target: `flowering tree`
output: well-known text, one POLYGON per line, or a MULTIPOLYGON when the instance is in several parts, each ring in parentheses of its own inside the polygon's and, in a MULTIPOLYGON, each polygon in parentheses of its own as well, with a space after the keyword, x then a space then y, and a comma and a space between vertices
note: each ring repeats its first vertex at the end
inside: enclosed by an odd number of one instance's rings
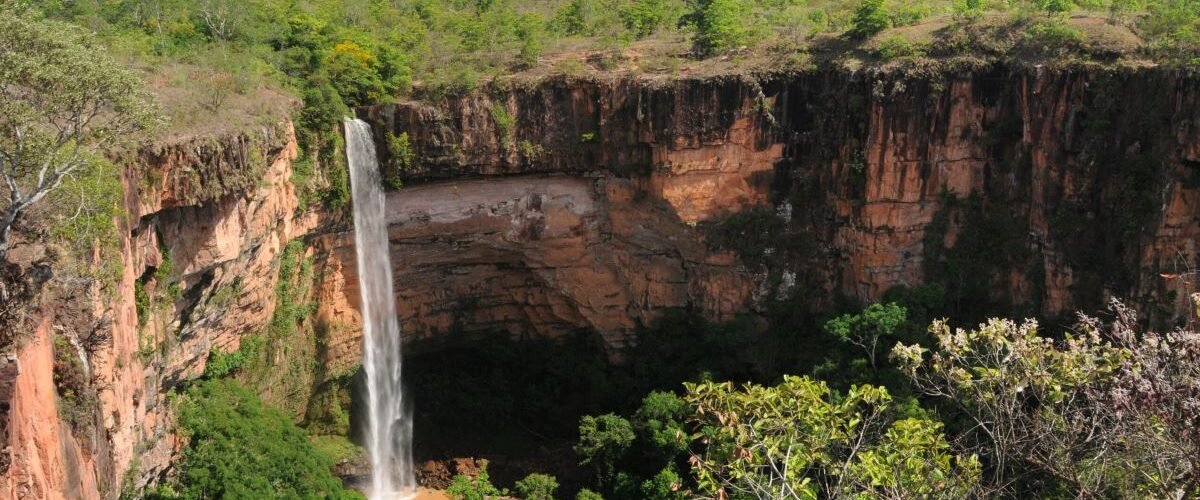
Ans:
POLYGON ((963 450, 979 454, 986 464, 985 487, 991 493, 1011 492, 1016 483, 1032 472, 1051 477, 1083 496, 1182 498, 1200 495, 1200 334, 1182 329, 1165 335, 1139 331, 1135 313, 1116 301, 1109 307, 1114 320, 1106 323, 1083 315, 1076 333, 1057 341, 1038 334, 1036 321, 1019 324, 1006 320, 992 320, 975 330, 952 329, 940 320, 930 327, 938 345, 930 353, 918 346, 897 345, 891 354, 921 393, 948 401, 972 424, 956 443, 963 450))

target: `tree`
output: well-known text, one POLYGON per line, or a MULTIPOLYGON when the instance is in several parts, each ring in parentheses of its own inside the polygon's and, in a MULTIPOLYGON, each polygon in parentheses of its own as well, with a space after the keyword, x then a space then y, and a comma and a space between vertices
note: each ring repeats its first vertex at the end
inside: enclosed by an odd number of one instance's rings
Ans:
POLYGON ((1040 0, 1040 6, 1048 15, 1055 15, 1067 13, 1074 7, 1074 0, 1040 0))
POLYGON ((1100 431, 1112 423, 1090 411, 1083 393, 1087 385, 1109 376, 1122 361, 1122 352, 1093 335, 1070 338, 1061 345, 1039 335, 1037 322, 1030 320, 1018 325, 1012 321, 994 319, 974 330, 952 329, 943 321, 935 321, 930 329, 938 345, 927 362, 923 359, 924 348, 897 345, 892 355, 920 392, 928 396, 943 397, 957 407, 973 425, 964 437, 964 446, 978 453, 988 466, 987 486, 992 493, 1006 492, 1029 468, 1021 466, 1026 462, 1089 489, 1083 482, 1085 475, 1092 475, 1084 464, 1103 465, 1086 457, 1100 431))
POLYGON ((750 4, 745 0, 693 0, 691 18, 697 29, 697 43, 707 52, 718 52, 734 48, 748 43, 753 39, 754 33, 750 4))
POLYGON ((685 399, 693 410, 692 421, 700 449, 690 460, 702 494, 718 498, 961 498, 970 495, 979 476, 979 462, 973 457, 951 455, 939 423, 924 419, 909 419, 891 422, 891 397, 883 387, 855 386, 845 396, 834 393, 826 384, 803 377, 788 376, 776 387, 748 385, 737 391, 731 383, 687 384, 685 399))
POLYGON ((688 440, 683 424, 687 416, 688 408, 686 402, 671 392, 654 391, 643 398, 641 406, 634 415, 633 425, 642 441, 648 444, 656 459, 671 460, 687 451, 688 440))
POLYGON ((607 484, 615 478, 617 462, 623 458, 635 439, 635 432, 629 421, 615 414, 608 414, 599 416, 584 416, 579 422, 579 440, 573 449, 580 458, 580 465, 591 466, 601 484, 607 484))
POLYGON ((886 29, 889 25, 888 14, 883 0, 862 0, 856 8, 853 17, 851 34, 859 38, 866 38, 874 35, 886 29))
POLYGON ((619 14, 624 25, 637 38, 643 38, 652 34, 669 21, 678 18, 678 13, 667 0, 635 0, 619 8, 619 14))
POLYGON ((1165 335, 1139 330, 1135 313, 1116 301, 1109 308, 1114 321, 1107 324, 1083 315, 1076 332, 1058 341, 1038 335, 1036 322, 1028 321, 1019 325, 1009 320, 992 320, 975 330, 951 329, 942 321, 930 326, 938 345, 931 353, 917 346, 897 346, 892 354, 919 390, 927 396, 940 397, 955 406, 970 425, 958 442, 963 449, 980 454, 987 466, 986 489, 993 493, 1010 493, 1025 476, 1049 477, 1078 497, 1123 497, 1190 498, 1200 494, 1200 433, 1195 424, 1200 415, 1200 334, 1180 329, 1165 335))
POLYGON ((4 260, 10 247, 12 226, 29 208, 43 200, 74 174, 101 159, 105 153, 125 144, 136 132, 145 130, 154 124, 154 110, 137 77, 98 48, 99 43, 67 24, 39 19, 30 14, 7 9, 0 13, 0 176, 4 181, 0 191, 0 260, 4 260))
MULTIPOLYGON (((865 309, 861 314, 851 315, 844 315, 829 321, 825 325, 826 331, 843 341, 862 348, 865 352, 873 370, 878 370, 877 359, 880 343, 896 335, 899 329, 905 325, 907 318, 907 311, 902 307, 894 303, 874 304, 865 309)), ((890 345, 883 350, 890 351, 890 345)))
POLYGON ((572 0, 562 7, 556 15, 556 23, 560 28, 563 33, 570 36, 587 34, 588 28, 588 22, 591 15, 591 3, 584 0, 572 0))
POLYGON ((576 496, 576 500, 603 500, 603 496, 591 490, 585 488, 580 490, 576 496))

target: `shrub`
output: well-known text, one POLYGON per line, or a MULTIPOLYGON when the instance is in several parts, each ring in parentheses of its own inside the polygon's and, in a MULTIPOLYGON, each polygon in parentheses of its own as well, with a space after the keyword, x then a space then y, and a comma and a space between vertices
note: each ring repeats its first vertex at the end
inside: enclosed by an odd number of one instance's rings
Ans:
POLYGON ((525 500, 554 500, 556 491, 559 487, 557 480, 553 476, 544 474, 534 473, 516 482, 515 487, 521 498, 525 500))
POLYGON ((954 14, 958 17, 969 20, 977 19, 983 15, 984 0, 954 0, 953 7, 954 14))
POLYGON ((416 156, 413 150, 409 136, 407 132, 396 135, 389 133, 387 137, 388 150, 390 155, 390 170, 384 180, 386 185, 393 190, 399 190, 402 186, 402 181, 404 173, 415 164, 416 156))
POLYGON ((908 26, 917 24, 923 19, 931 15, 933 11, 931 7, 923 1, 918 1, 914 2, 901 2, 899 6, 888 15, 891 26, 908 26))
POLYGON ((452 483, 446 490, 447 494, 456 500, 485 500, 490 497, 503 495, 507 492, 492 485, 487 469, 487 465, 485 461, 481 466, 479 473, 473 478, 463 474, 458 474, 453 478, 452 483))
POLYGON ((1040 8, 1047 13, 1052 15, 1059 14, 1063 14, 1068 12, 1074 7, 1074 0, 1039 0, 1040 8))
POLYGON ((895 35, 881 40, 875 50, 876 53, 882 60, 889 61, 900 58, 917 57, 924 55, 924 51, 904 37, 899 35, 895 35))
POLYGON ((688 393, 685 397, 693 411, 692 419, 705 445, 703 452, 692 457, 692 470, 704 496, 726 497, 731 492, 753 492, 750 497, 771 498, 784 486, 800 498, 970 498, 980 475, 980 462, 974 457, 955 457, 949 453, 950 446, 942 434, 941 423, 914 418, 891 422, 891 397, 885 388, 858 385, 844 395, 832 392, 825 383, 803 377, 785 376, 782 383, 773 387, 750 385, 735 390, 732 383, 685 384, 688 393))
POLYGON ((682 482, 679 476, 670 466, 662 470, 650 479, 643 482, 640 488, 641 492, 641 498, 644 500, 682 500, 688 497, 681 490, 682 482))
POLYGON ((572 0, 559 10, 555 17, 555 23, 564 34, 569 35, 582 35, 587 34, 588 28, 588 20, 591 14, 591 2, 584 0, 572 0))
POLYGON ((1044 54, 1080 49, 1084 41, 1084 33, 1060 21, 1038 22, 1025 31, 1025 42, 1034 50, 1044 54))
POLYGON ((512 143, 515 125, 515 119, 509 112, 506 106, 501 102, 497 102, 492 104, 489 110, 499 138, 501 145, 506 145, 512 143))

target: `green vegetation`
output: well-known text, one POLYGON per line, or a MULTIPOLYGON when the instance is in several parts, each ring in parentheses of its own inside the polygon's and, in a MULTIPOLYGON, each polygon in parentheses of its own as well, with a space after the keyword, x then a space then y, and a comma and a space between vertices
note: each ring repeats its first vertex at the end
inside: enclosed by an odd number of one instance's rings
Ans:
POLYGON ((458 474, 454 477, 451 485, 447 488, 446 493, 455 500, 486 500, 491 497, 508 494, 505 490, 499 489, 492 484, 487 470, 488 466, 486 461, 481 465, 477 474, 473 477, 463 474, 458 474))
POLYGON ((576 500, 604 500, 603 496, 591 490, 585 488, 580 490, 576 496, 576 500))
POLYGON ((100 407, 99 396, 90 381, 90 377, 80 357, 80 350, 75 347, 68 338, 56 334, 53 339, 53 382, 58 395, 57 408, 60 416, 74 431, 83 435, 92 435, 100 407))
POLYGON ((580 465, 590 467, 601 485, 610 484, 616 479, 617 461, 624 455, 635 439, 635 435, 632 425, 628 420, 613 414, 597 416, 584 416, 579 425, 579 443, 573 448, 580 457, 580 465))
POLYGON ((516 482, 515 488, 521 499, 528 500, 554 500, 556 492, 559 486, 557 480, 552 476, 544 474, 533 473, 521 480, 516 482))
POLYGON ((720 497, 734 496, 773 497, 773 492, 784 491, 796 498, 860 497, 865 498, 962 498, 968 496, 978 479, 981 464, 972 456, 953 456, 937 422, 920 419, 892 420, 890 409, 891 397, 885 389, 869 386, 856 386, 843 396, 833 394, 825 384, 801 377, 785 377, 782 383, 770 388, 752 385, 736 391, 730 383, 704 383, 687 386, 686 399, 694 412, 694 424, 701 429, 699 440, 705 451, 693 456, 698 491, 707 496, 720 497))
POLYGON ((407 132, 403 132, 398 135, 387 134, 388 156, 389 160, 387 173, 384 181, 387 187, 395 191, 403 187, 403 175, 416 164, 416 155, 413 150, 409 136, 407 132))
POLYGON ((879 351, 890 352, 890 345, 880 346, 881 341, 886 342, 901 329, 906 321, 907 310, 892 302, 887 304, 874 304, 865 309, 861 314, 843 315, 826 323, 825 328, 829 333, 864 350, 873 370, 877 368, 879 351))
POLYGON ((852 34, 861 38, 865 38, 876 34, 886 29, 889 25, 888 15, 884 5, 884 0, 861 0, 854 12, 854 16, 852 20, 852 34))
POLYGON ((172 494, 159 493, 160 497, 187 499, 212 498, 362 498, 357 493, 344 489, 340 481, 330 473, 331 461, 326 455, 318 451, 284 413, 263 404, 253 392, 231 380, 205 380, 188 389, 177 399, 179 425, 188 442, 178 466, 179 475, 172 494))
POLYGON ((739 47, 755 40, 758 35, 754 29, 754 24, 745 22, 751 17, 751 3, 743 0, 695 0, 691 17, 696 27, 698 44, 708 52, 719 52, 739 47))
POLYGON ((116 61, 79 28, 68 24, 41 19, 19 6, 0 4, 0 180, 0 262, 6 259, 18 219, 41 219, 26 227, 49 227, 52 240, 66 248, 66 265, 59 269, 64 275, 91 278, 105 285, 114 282, 120 273, 115 224, 121 201, 120 178, 116 168, 103 155, 130 144, 137 134, 156 126, 156 112, 134 73, 116 61), (102 266, 93 266, 92 249, 100 251, 102 266))

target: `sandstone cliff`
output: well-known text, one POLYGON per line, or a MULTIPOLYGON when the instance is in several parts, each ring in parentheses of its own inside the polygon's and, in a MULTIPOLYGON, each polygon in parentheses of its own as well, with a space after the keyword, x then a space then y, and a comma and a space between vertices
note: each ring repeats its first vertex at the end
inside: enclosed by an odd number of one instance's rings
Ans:
POLYGON ((8 400, 6 454, 8 469, 0 479, 0 496, 7 498, 115 498, 123 485, 139 488, 166 470, 178 444, 165 396, 172 386, 200 374, 211 349, 236 349, 242 336, 259 330, 271 319, 278 257, 285 243, 312 228, 316 217, 296 218, 297 199, 290 178, 297 145, 289 123, 252 132, 186 142, 144 153, 130 162, 124 179, 128 217, 118 255, 99 255, 97 259, 120 259, 122 272, 116 283, 91 287, 82 295, 64 296, 51 286, 33 337, 21 347, 11 369, 15 383, 8 400), (85 361, 96 398, 96 421, 75 437, 54 409, 63 405, 50 374, 51 347, 50 330, 67 339, 99 338, 77 355, 85 361))
POLYGON ((1052 315, 1093 308, 1110 296, 1130 298, 1164 322, 1187 301, 1179 282, 1161 278, 1197 267, 1200 118, 1200 80, 1188 73, 1159 70, 1050 70, 998 66, 924 74, 881 74, 833 68, 795 75, 704 79, 510 82, 465 96, 378 106, 367 111, 393 176, 411 186, 392 195, 399 292, 409 333, 482 328, 497 322, 543 331, 576 328, 621 331, 666 307, 694 307, 719 319, 732 311, 752 310, 766 292, 761 283, 783 284, 808 275, 804 288, 789 287, 819 303, 839 294, 865 301, 877 300, 890 288, 938 281, 954 294, 992 303, 991 314, 1013 311, 1052 315), (636 279, 570 273, 573 266, 603 269, 583 258, 560 264, 547 256, 576 220, 562 220, 531 233, 526 228, 531 217, 553 220, 554 203, 543 214, 529 199, 554 198, 559 206, 599 207, 600 219, 613 226, 606 237, 615 244, 637 238, 620 226, 630 213, 641 217, 635 227, 670 242, 617 258, 636 271, 655 269, 663 253, 679 255, 675 283, 691 283, 686 293, 642 293, 636 279), (742 233, 741 247, 762 246, 746 266, 703 266, 690 263, 726 262, 705 223, 717 223, 748 207, 765 205, 775 234, 742 233), (461 264, 509 270, 507 277, 534 275, 499 289, 518 290, 530 282, 557 293, 500 294, 461 264), (577 182, 586 178, 602 196, 550 193, 538 184, 577 182), (407 133, 415 163, 403 166, 390 138, 407 133), (497 239, 539 249, 521 256, 496 252, 497 239), (515 184, 526 186, 525 196, 479 188, 515 184), (465 219, 492 222, 462 238, 465 219), (602 292, 580 299, 571 286, 602 292), (553 278, 555 274, 588 281, 580 285, 553 278), (613 186, 625 186, 630 195, 612 196, 613 186))
MULTIPOLYGON (((953 298, 972 297, 995 313, 1023 312, 1050 315, 1096 307, 1105 296, 1132 297, 1154 321, 1166 322, 1184 301, 1182 281, 1161 278, 1196 268, 1200 229, 1200 77, 1158 69, 1114 71, 1050 70, 997 66, 928 74, 874 73, 831 67, 793 75, 662 80, 618 79, 508 82, 460 96, 377 106, 367 110, 389 177, 406 185, 388 198, 397 304, 406 338, 442 339, 447 332, 554 335, 581 330, 600 333, 615 353, 632 329, 672 309, 692 309, 720 321, 786 298, 820 309, 839 295, 870 302, 894 287, 936 282, 953 298), (396 136, 407 133, 414 162, 404 163, 396 136)), ((165 397, 174 386, 202 374, 210 352, 228 352, 268 327, 275 312, 281 259, 290 240, 303 239, 302 254, 311 262, 315 318, 301 320, 325 336, 273 354, 279 364, 316 361, 325 374, 352 371, 359 355, 357 280, 352 235, 325 214, 301 213, 291 172, 296 153, 294 134, 286 124, 254 132, 194 141, 142 152, 125 175, 127 218, 119 254, 122 276, 110 288, 47 296, 30 333, 0 369, 5 425, 0 498, 114 498, 123 483, 136 487, 161 478, 178 446, 165 397), (60 420, 52 374, 57 339, 100 339, 78 351, 98 400, 92 431, 77 434, 60 420)), ((293 383, 266 397, 288 403, 297 419, 308 418, 293 383)), ((307 372, 299 385, 314 386, 321 377, 307 372)))

